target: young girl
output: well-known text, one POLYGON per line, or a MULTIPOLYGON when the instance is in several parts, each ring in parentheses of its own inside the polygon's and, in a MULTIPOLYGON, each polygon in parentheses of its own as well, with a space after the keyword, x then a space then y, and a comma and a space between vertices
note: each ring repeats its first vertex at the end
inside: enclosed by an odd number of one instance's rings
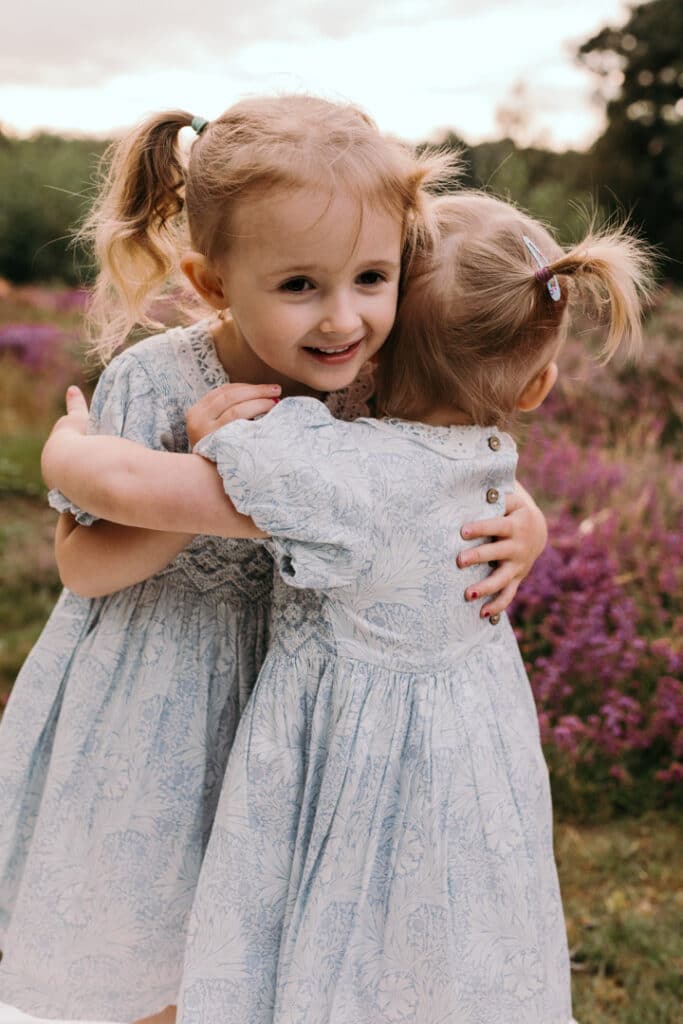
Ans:
MULTIPOLYGON (((124 530, 107 521, 86 527, 65 514, 58 528, 57 553, 65 583, 90 599, 65 592, 19 678, 2 723, 0 776, 0 924, 3 928, 0 998, 36 1015, 127 1020, 153 1014, 176 1001, 190 904, 240 710, 247 700, 264 654, 273 564, 261 545, 187 534, 124 530)), ((418 160, 399 143, 383 137, 358 109, 305 97, 244 101, 207 126, 179 111, 155 116, 119 145, 109 182, 95 212, 96 242, 102 269, 95 292, 101 353, 107 355, 135 322, 144 322, 150 299, 186 251, 184 268, 198 290, 218 310, 230 307, 231 317, 178 329, 136 345, 110 363, 93 398, 92 431, 126 436, 159 451, 187 451, 186 410, 211 388, 233 414, 258 415, 274 407, 274 396, 296 392, 337 393, 336 411, 356 413, 364 384, 345 393, 367 361, 380 348, 394 320, 401 256, 408 258, 419 232, 425 185, 444 169, 443 159, 418 160), (201 133, 193 144, 186 172, 178 159, 178 130, 192 123, 201 133), (180 230, 186 212, 192 253, 180 230), (315 289, 304 275, 317 268, 315 289)), ((484 530, 513 537, 491 547, 486 557, 510 559, 479 587, 480 595, 501 591, 492 608, 506 603, 537 549, 537 515, 527 506, 484 530)), ((93 519, 56 495, 57 505, 91 524, 93 519)), ((101 471, 87 458, 77 468, 87 481, 101 471)))
POLYGON ((605 293, 612 313, 603 357, 640 340, 640 287, 646 280, 647 257, 623 234, 589 238, 566 254, 541 225, 504 203, 478 194, 436 200, 442 244, 413 267, 396 330, 381 361, 379 401, 388 418, 342 423, 311 398, 287 400, 256 422, 229 422, 195 449, 214 462, 233 507, 224 507, 213 468, 197 457, 148 453, 124 441, 78 436, 65 421, 47 444, 44 467, 95 510, 116 504, 116 519, 243 535, 255 525, 269 541, 282 579, 270 649, 238 731, 195 901, 181 1004, 182 1021, 372 1024, 382 1021, 566 1024, 571 1020, 568 957, 552 847, 550 795, 529 686, 511 626, 495 614, 486 623, 465 599, 451 563, 463 545, 452 530, 455 502, 458 522, 500 507, 514 483, 515 442, 499 428, 518 410, 534 410, 553 386, 574 292, 605 293), (88 487, 71 478, 70 465, 87 456, 101 460, 103 473, 88 487), (297 591, 296 601, 281 599, 287 585, 297 591), (137 511, 147 495, 151 510, 137 511))

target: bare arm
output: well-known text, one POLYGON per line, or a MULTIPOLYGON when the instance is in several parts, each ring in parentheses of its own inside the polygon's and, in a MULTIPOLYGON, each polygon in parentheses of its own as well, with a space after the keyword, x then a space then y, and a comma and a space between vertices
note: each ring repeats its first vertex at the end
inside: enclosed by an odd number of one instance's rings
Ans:
POLYGON ((193 537, 190 533, 174 533, 132 528, 104 521, 100 521, 88 527, 78 525, 72 516, 64 513, 59 519, 55 539, 55 554, 62 583, 79 596, 90 598, 102 597, 142 581, 159 572, 168 565, 193 537))
POLYGON ((266 535, 255 526, 250 518, 239 514, 224 492, 220 478, 213 464, 196 455, 152 451, 125 439, 100 435, 85 436, 84 399, 70 394, 67 400, 68 413, 57 422, 43 450, 42 463, 43 474, 48 486, 57 486, 74 502, 98 517, 123 525, 175 533, 204 534, 228 537, 262 538, 266 535), (97 465, 97 472, 86 476, 82 470, 82 465, 97 465))

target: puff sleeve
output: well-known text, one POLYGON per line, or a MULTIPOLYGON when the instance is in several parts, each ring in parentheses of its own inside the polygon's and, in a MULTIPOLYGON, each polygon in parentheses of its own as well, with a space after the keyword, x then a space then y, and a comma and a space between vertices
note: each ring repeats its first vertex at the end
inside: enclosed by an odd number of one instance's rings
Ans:
MULTIPOLYGON (((123 437, 140 443, 151 449, 164 451, 175 450, 174 436, 163 397, 156 389, 149 372, 137 356, 125 351, 107 366, 100 377, 91 402, 88 433, 123 437)), ((79 508, 58 490, 54 489, 48 493, 49 504, 59 512, 70 512, 80 525, 90 526, 98 518, 79 508)), ((92 471, 97 473, 97 467, 93 466, 92 471)))
POLYGON ((239 512, 250 516, 259 528, 272 535, 269 545, 284 581, 293 587, 323 589, 351 584, 363 568, 370 509, 369 483, 363 472, 359 453, 350 434, 349 425, 334 419, 322 403, 308 397, 284 400, 265 416, 255 421, 241 420, 227 425, 200 441, 193 451, 216 463, 225 491, 239 512))

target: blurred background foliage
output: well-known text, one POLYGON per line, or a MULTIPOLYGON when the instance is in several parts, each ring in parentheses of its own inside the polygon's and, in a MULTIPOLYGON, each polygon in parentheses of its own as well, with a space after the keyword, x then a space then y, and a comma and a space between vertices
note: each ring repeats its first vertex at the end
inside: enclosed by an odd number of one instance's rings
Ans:
MULTIPOLYGON (((530 140, 530 112, 523 81, 517 84, 497 114, 501 140, 470 146, 455 133, 448 133, 438 144, 462 151, 464 163, 463 184, 491 189, 555 224, 560 219, 562 240, 571 241, 585 226, 587 214, 630 216, 632 224, 662 252, 665 277, 683 281, 683 3, 679 0, 654 0, 634 7, 621 28, 606 28, 579 47, 576 58, 595 78, 596 101, 605 104, 607 123, 603 133, 587 152, 553 152, 530 140)), ((71 284, 88 280, 88 267, 69 244, 75 226, 80 222, 93 196, 96 165, 107 144, 103 140, 70 139, 44 134, 26 140, 0 134, 0 276, 14 283, 57 280, 71 284)))

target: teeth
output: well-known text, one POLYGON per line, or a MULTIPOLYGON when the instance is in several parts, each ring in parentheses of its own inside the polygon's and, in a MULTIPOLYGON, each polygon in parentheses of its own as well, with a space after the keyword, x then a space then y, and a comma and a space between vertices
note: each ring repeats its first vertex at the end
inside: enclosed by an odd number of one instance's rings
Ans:
POLYGON ((342 347, 336 348, 317 348, 313 349, 324 354, 337 354, 345 352, 349 350, 353 345, 347 345, 342 347))

